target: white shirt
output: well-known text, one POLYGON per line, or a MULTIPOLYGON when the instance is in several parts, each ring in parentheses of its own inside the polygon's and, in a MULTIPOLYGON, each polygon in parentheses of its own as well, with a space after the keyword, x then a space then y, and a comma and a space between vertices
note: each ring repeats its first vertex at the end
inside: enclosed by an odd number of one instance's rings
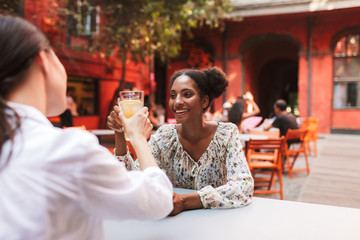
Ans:
POLYGON ((10 240, 15 239, 85 239, 103 239, 102 222, 103 218, 122 219, 157 219, 167 216, 173 208, 172 197, 172 185, 162 170, 155 167, 149 167, 142 171, 133 171, 127 172, 123 164, 119 163, 107 149, 99 145, 96 137, 87 131, 75 129, 68 129, 64 130, 53 127, 43 114, 33 107, 17 104, 9 103, 22 117, 21 128, 15 136, 14 146, 9 140, 4 144, 0 158, 0 165, 8 159, 11 147, 13 151, 6 167, 0 167, 0 239, 10 240))

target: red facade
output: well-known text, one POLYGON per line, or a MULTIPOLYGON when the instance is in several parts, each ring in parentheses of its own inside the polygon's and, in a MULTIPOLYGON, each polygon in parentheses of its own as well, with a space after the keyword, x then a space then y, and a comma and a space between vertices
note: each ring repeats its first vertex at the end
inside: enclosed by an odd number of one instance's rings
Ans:
MULTIPOLYGON (((69 77, 69 85, 71 80, 79 78, 93 80, 96 87, 95 92, 90 94, 96 96, 95 110, 96 114, 88 114, 74 118, 74 125, 85 125, 87 129, 95 129, 105 127, 106 119, 108 112, 108 108, 114 92, 118 86, 122 71, 119 61, 115 58, 106 61, 97 54, 90 54, 85 50, 75 50, 74 46, 83 44, 88 47, 89 42, 86 37, 70 36, 66 30, 59 30, 55 23, 59 19, 49 11, 51 7, 48 1, 25 0, 24 14, 26 19, 34 23, 43 30, 50 40, 60 60, 63 64, 69 77), (69 44, 69 36, 71 39, 71 44, 69 44)), ((150 72, 148 63, 142 63, 136 64, 129 60, 126 67, 125 81, 135 88, 145 91, 145 94, 149 94, 150 88, 150 72)), ((78 96, 77 103, 80 104, 80 97, 78 96)))
MULTIPOLYGON (((223 33, 216 30, 203 29, 196 32, 196 38, 207 38, 215 48, 214 65, 224 67, 223 59, 227 59, 226 70, 230 83, 226 96, 227 100, 232 100, 248 91, 252 92, 262 111, 266 115, 272 111, 272 105, 277 98, 289 98, 289 91, 297 95, 299 112, 301 117, 313 116, 319 118, 319 132, 328 134, 332 130, 360 130, 360 108, 342 109, 334 109, 332 104, 334 75, 333 59, 334 45, 342 35, 360 28, 360 8, 347 9, 266 16, 246 17, 240 22, 231 21, 227 23, 227 32, 223 33), (226 54, 222 51, 226 45, 226 54), (311 85, 310 90, 308 86, 309 80, 311 85), (307 46, 311 43, 311 49, 307 46)), ((173 71, 187 66, 185 61, 178 61, 170 64, 169 77, 173 71)), ((219 98, 215 103, 215 108, 220 110, 223 100, 219 98)))
MULTIPOLYGON (((228 76, 230 83, 224 99, 221 97, 214 102, 214 111, 221 110, 224 100, 233 100, 247 91, 252 92, 262 111, 263 117, 268 117, 272 110, 272 104, 279 97, 293 102, 302 117, 312 116, 319 118, 319 133, 329 133, 335 129, 360 131, 360 108, 337 109, 333 108, 334 70, 334 45, 344 35, 355 31, 360 33, 360 8, 350 8, 324 11, 262 16, 246 17, 241 21, 227 21, 227 27, 225 33, 215 29, 199 29, 195 31, 195 39, 200 39, 197 46, 202 46, 202 42, 211 49, 211 57, 213 64, 224 69, 228 76)), ((109 104, 113 94, 118 85, 122 70, 118 63, 110 63, 95 55, 91 55, 83 51, 76 51, 66 44, 65 34, 51 34, 53 30, 50 23, 45 20, 50 17, 46 1, 25 0, 25 18, 34 22, 47 33, 49 37, 56 36, 55 40, 64 43, 64 46, 56 50, 67 71, 69 76, 90 78, 97 82, 97 113, 93 116, 86 116, 75 119, 75 123, 84 123, 89 128, 104 128, 109 104)), ((129 61, 127 65, 126 76, 126 82, 133 83, 136 88, 145 90, 149 95, 150 85, 150 71, 149 64, 135 64, 129 61)), ((164 83, 168 86, 161 88, 165 92, 168 100, 168 87, 169 78, 174 71, 188 67, 188 49, 184 48, 182 56, 167 65, 164 83)), ((195 40, 184 40, 185 47, 195 40)), ((72 39, 74 43, 78 41, 85 41, 81 39, 72 39)), ((168 108, 168 117, 172 117, 168 108)))

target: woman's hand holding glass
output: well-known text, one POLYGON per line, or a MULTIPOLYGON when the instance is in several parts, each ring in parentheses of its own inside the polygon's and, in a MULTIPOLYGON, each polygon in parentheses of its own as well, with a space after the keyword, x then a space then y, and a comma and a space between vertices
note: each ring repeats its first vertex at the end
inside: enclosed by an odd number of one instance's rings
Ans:
POLYGON ((119 106, 114 106, 114 110, 109 114, 107 124, 109 128, 117 132, 123 132, 123 128, 130 140, 134 140, 140 137, 144 137, 147 139, 149 138, 153 127, 148 117, 149 114, 147 106, 138 111, 132 117, 128 118, 125 117, 119 106))
POLYGON ((116 132, 122 133, 123 132, 124 132, 123 126, 120 120, 119 115, 120 110, 119 106, 115 105, 113 109, 110 114, 109 114, 107 123, 108 127, 116 132))

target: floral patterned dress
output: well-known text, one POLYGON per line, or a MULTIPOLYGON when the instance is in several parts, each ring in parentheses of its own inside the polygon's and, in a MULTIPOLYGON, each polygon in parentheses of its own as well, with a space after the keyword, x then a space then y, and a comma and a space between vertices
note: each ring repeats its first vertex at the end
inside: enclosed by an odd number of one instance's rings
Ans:
MULTIPOLYGON (((215 135, 206 150, 197 162, 193 160, 183 147, 179 141, 175 125, 162 125, 152 136, 148 143, 154 156, 160 167, 164 170, 171 181, 174 187, 199 190, 197 192, 201 199, 204 208, 231 208, 245 206, 251 203, 252 199, 254 184, 240 141, 238 128, 233 123, 219 123, 215 135)), ((124 156, 118 158, 124 162, 128 170, 135 169, 139 169, 138 161, 133 161, 129 153, 124 156)))

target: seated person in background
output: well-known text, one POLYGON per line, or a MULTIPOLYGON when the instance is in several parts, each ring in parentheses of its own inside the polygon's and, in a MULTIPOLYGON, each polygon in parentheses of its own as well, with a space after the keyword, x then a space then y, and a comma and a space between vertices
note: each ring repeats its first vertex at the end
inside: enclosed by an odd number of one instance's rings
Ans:
POLYGON ((66 109, 63 113, 59 115, 59 116, 61 120, 61 128, 68 127, 73 127, 73 119, 70 109, 66 109))
POLYGON ((231 103, 227 101, 223 104, 223 108, 221 112, 221 110, 217 111, 213 114, 213 120, 219 122, 228 122, 228 114, 230 110, 232 107, 232 103, 231 103))
POLYGON ((77 111, 77 105, 75 101, 74 100, 74 99, 71 94, 71 91, 69 91, 67 92, 66 101, 67 105, 67 109, 69 109, 72 115, 72 116, 76 117, 74 116, 79 116, 79 113, 77 111))
POLYGON ((153 130, 156 130, 159 126, 159 122, 157 116, 156 109, 156 105, 151 104, 148 100, 144 105, 148 108, 149 114, 148 119, 149 117, 150 122, 153 126, 153 130))
MULTIPOLYGON (((224 73, 217 67, 202 70, 186 69, 174 73, 170 80, 170 94, 169 105, 177 120, 177 124, 162 125, 151 137, 148 143, 155 158, 159 165, 167 174, 175 187, 199 190, 195 193, 181 194, 174 193, 174 211, 170 214, 175 215, 185 210, 203 208, 231 208, 245 206, 251 203, 253 192, 253 179, 248 167, 239 137, 239 131, 234 124, 204 120, 203 114, 209 107, 215 98, 219 97, 226 89, 228 81, 224 73)), ((126 163, 128 169, 137 169, 137 162, 133 161, 124 146, 124 134, 117 132, 115 136, 116 144, 116 155, 126 163)), ((108 118, 108 126, 115 130, 121 128, 121 124, 117 117, 119 109, 116 105, 108 118)))
POLYGON ((137 154, 142 171, 127 172, 124 166, 105 148, 99 145, 97 138, 89 132, 70 129, 65 130, 53 127, 46 117, 60 114, 66 109, 66 90, 67 76, 64 68, 52 49, 43 33, 33 25, 21 18, 0 15, 0 151, 0 239, 103 239, 102 220, 106 218, 117 219, 158 219, 167 216, 173 208, 173 188, 168 178, 158 166, 151 153, 146 140, 152 127, 148 121, 146 108, 138 112, 134 117, 123 122, 131 142, 137 154))
POLYGON ((258 106, 249 95, 244 95, 236 101, 232 106, 228 114, 228 121, 234 123, 238 128, 241 134, 243 132, 243 128, 242 128, 241 124, 244 119, 258 115, 260 112, 260 110, 258 106), (251 105, 253 107, 253 111, 249 112, 245 111, 245 107, 247 103, 251 105))
POLYGON ((268 130, 271 128, 279 128, 280 132, 280 136, 285 136, 287 132, 288 129, 297 129, 299 128, 297 123, 296 118, 293 114, 286 111, 287 105, 286 101, 282 99, 280 99, 275 102, 273 106, 276 117, 276 118, 272 123, 268 120, 265 120, 262 126, 264 130, 268 130))
POLYGON ((61 120, 61 127, 73 127, 73 116, 78 116, 78 114, 76 111, 76 104, 71 96, 69 91, 67 92, 66 101, 66 110, 61 114, 59 116, 61 120), (75 105, 75 115, 73 115, 74 107, 75 105))

